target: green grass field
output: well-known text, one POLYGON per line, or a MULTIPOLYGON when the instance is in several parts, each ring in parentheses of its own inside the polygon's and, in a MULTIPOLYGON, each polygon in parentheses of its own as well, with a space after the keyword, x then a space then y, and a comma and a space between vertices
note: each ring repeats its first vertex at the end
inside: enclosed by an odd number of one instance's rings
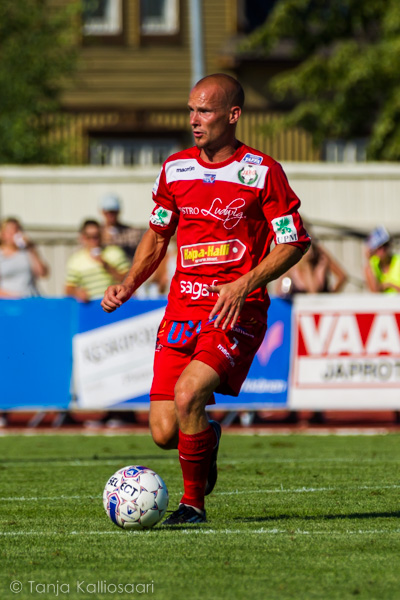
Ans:
POLYGON ((105 515, 101 498, 104 485, 113 472, 127 464, 143 464, 156 470, 166 481, 170 494, 170 509, 176 509, 182 488, 180 469, 176 452, 164 452, 156 448, 149 436, 0 436, 1 503, 1 565, 0 598, 146 598, 165 600, 272 599, 400 599, 400 436, 395 434, 372 436, 237 436, 224 433, 219 458, 219 481, 207 504, 208 523, 172 531, 158 526, 149 531, 130 532, 119 529, 105 515))

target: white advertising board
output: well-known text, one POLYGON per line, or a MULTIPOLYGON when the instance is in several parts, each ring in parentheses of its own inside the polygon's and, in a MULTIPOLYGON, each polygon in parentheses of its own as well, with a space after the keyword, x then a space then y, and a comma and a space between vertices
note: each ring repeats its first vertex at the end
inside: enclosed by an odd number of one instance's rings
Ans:
POLYGON ((293 314, 293 340, 289 403, 290 408, 319 410, 330 409, 400 409, 400 296, 381 294, 349 295, 321 294, 317 295, 299 295, 295 298, 293 314))
POLYGON ((113 406, 130 399, 138 398, 149 393, 153 374, 153 362, 157 330, 165 311, 165 307, 133 317, 74 336, 73 343, 74 379, 79 408, 92 409, 99 409, 113 406))

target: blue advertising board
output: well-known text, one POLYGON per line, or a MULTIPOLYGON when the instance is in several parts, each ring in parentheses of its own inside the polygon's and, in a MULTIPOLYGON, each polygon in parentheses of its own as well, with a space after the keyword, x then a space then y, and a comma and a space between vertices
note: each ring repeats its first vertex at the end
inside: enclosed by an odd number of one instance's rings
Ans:
POLYGON ((67 409, 71 400, 72 349, 72 337, 78 330, 78 305, 73 299, 53 299, 32 298, 17 300, 0 300, 0 365, 1 379, 0 410, 17 409, 67 409))
MULTIPOLYGON (((22 409, 49 410, 66 410, 74 397, 71 381, 77 361, 73 364, 73 345, 80 336, 80 363, 86 362, 82 371, 85 385, 92 386, 90 405, 93 409, 106 407, 129 409, 148 407, 150 386, 155 334, 166 304, 165 300, 131 300, 110 315, 101 310, 100 301, 83 304, 71 299, 32 299, 0 301, 0 360, 2 380, 0 399, 0 410, 22 409), (130 353, 135 342, 138 347, 140 367, 130 362, 130 353), (108 377, 111 394, 99 401, 108 377), (135 396, 124 394, 123 389, 134 389, 138 390, 135 396), (120 388, 120 396, 113 399, 113 390, 120 388), (112 347, 117 348, 119 355, 111 351, 112 347), (121 356, 126 365, 121 369, 121 356), (101 392, 96 395, 95 384, 101 392)), ((291 302, 273 298, 269 312, 269 327, 238 398, 216 394, 217 406, 226 409, 254 409, 264 407, 284 407, 287 403, 287 392, 290 357, 291 331, 291 302)))
POLYGON ((166 299, 141 300, 133 298, 111 313, 106 313, 101 307, 101 301, 97 300, 84 304, 79 302, 79 333, 90 331, 100 327, 106 326, 141 314, 149 312, 162 307, 166 307, 166 299))
POLYGON ((272 297, 268 315, 268 328, 264 339, 258 351, 238 397, 224 396, 216 393, 216 402, 218 407, 226 409, 242 409, 247 410, 265 408, 284 408, 288 401, 288 384, 290 361, 292 305, 290 301, 272 297))

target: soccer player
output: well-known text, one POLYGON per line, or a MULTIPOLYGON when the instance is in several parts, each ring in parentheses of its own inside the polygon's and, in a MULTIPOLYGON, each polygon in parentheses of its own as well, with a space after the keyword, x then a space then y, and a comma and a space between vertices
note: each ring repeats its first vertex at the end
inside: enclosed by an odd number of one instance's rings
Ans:
POLYGON ((217 477, 217 455, 221 430, 218 423, 208 420, 205 406, 214 402, 213 391, 237 396, 265 332, 269 299, 266 286, 300 260, 310 243, 298 212, 300 201, 290 187, 281 166, 273 159, 237 140, 235 132, 244 102, 244 91, 237 80, 225 74, 214 74, 201 79, 191 91, 188 106, 195 147, 174 154, 166 160, 153 188, 154 207, 150 219, 150 226, 139 245, 130 271, 122 284, 108 287, 101 305, 107 313, 120 307, 154 271, 164 256, 171 236, 177 231, 178 252, 176 270, 171 285, 165 316, 159 328, 155 353, 153 382, 150 393, 150 427, 154 442, 164 449, 178 448, 184 484, 184 494, 178 507, 163 524, 168 525, 206 521, 204 498, 213 490, 217 477), (276 246, 269 252, 272 240, 276 246))

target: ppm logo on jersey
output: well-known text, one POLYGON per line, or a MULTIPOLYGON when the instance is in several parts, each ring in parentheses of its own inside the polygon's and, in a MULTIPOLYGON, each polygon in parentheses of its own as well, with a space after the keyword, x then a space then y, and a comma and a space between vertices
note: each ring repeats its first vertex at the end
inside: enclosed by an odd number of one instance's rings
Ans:
POLYGON ((263 158, 260 156, 249 153, 246 153, 244 157, 242 158, 241 162, 249 163, 251 164, 260 165, 262 162, 263 158))

